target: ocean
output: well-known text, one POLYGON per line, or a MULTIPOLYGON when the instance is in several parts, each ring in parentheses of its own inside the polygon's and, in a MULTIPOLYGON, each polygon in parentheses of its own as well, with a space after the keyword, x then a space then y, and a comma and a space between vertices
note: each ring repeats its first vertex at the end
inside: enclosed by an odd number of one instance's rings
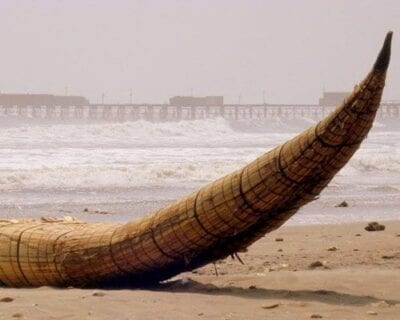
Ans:
MULTIPOLYGON (((113 221, 124 222, 149 213, 248 163, 264 152, 283 142, 315 122, 311 119, 231 122, 221 118, 190 121, 153 123, 144 121, 113 123, 109 122, 71 123, 32 122, 26 123, 13 119, 2 118, 0 132, 0 218, 36 218, 42 216, 62 217, 67 215, 88 221, 113 221)), ((338 174, 321 194, 318 200, 304 207, 287 224, 318 224, 381 220, 400 220, 400 127, 396 120, 377 121, 367 138, 350 162, 338 174), (350 205, 344 208, 335 206, 345 200, 350 205)))

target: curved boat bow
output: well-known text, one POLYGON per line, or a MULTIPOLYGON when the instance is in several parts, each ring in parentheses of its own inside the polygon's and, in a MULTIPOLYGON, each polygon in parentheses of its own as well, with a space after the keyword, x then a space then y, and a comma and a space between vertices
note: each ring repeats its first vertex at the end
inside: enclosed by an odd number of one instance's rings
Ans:
POLYGON ((279 227, 302 206, 314 200, 334 176, 346 163, 358 148, 370 129, 380 102, 390 57, 391 33, 386 36, 383 47, 371 71, 350 96, 327 117, 296 137, 263 155, 243 168, 217 180, 194 193, 148 216, 124 225, 114 224, 90 224, 71 221, 57 222, 1 222, 0 227, 0 282, 9 286, 75 285, 79 286, 123 283, 138 284, 158 282, 184 271, 193 269, 243 250, 265 234, 279 227))

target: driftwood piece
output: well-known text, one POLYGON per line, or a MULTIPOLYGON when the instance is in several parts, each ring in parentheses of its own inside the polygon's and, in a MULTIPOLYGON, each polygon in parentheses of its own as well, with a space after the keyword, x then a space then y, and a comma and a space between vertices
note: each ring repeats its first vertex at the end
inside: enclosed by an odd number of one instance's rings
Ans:
POLYGON ((244 250, 252 243, 283 224, 302 206, 314 200, 335 175, 346 163, 358 148, 371 127, 380 102, 390 55, 391 32, 387 35, 382 49, 371 71, 346 99, 329 116, 296 137, 261 156, 243 168, 217 180, 186 197, 148 216, 126 224, 84 223, 73 221, 31 222, 1 222, 0 227, 0 283, 9 286, 92 286, 108 284, 124 284, 137 285, 160 282, 181 272, 194 269, 244 250))

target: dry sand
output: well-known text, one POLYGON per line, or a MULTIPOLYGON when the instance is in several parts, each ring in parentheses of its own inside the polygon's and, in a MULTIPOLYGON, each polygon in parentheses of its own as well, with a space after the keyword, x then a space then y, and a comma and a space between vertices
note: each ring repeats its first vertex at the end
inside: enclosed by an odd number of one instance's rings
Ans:
POLYGON ((179 319, 319 319, 400 319, 400 221, 384 222, 387 230, 376 232, 368 232, 364 230, 365 223, 342 225, 284 227, 270 234, 252 246, 248 252, 240 255, 244 265, 237 260, 228 259, 178 277, 158 287, 144 290, 132 289, 109 290, 103 289, 61 289, 45 287, 29 289, 0 288, 0 319, 179 319), (322 266, 310 269, 309 264, 320 261, 322 266))

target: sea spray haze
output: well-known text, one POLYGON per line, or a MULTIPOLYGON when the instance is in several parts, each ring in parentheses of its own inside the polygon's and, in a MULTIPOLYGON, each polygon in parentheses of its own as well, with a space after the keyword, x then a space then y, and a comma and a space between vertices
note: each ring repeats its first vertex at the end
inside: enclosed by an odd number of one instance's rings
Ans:
MULTIPOLYGON (((155 284, 186 271, 190 271, 225 258, 236 256, 240 262, 237 253, 245 251, 254 243, 281 226, 304 206, 319 198, 321 192, 347 163, 358 149, 372 127, 380 105, 391 53, 392 32, 388 32, 381 50, 370 72, 334 110, 320 121, 294 137, 266 152, 244 166, 207 184, 199 189, 140 219, 134 219, 124 224, 114 223, 88 223, 76 221, 71 217, 55 221, 46 219, 39 221, 2 221, 2 228, 0 282, 13 287, 52 285, 56 286, 131 285, 155 284)), ((82 212, 90 212, 85 208, 82 212)))

